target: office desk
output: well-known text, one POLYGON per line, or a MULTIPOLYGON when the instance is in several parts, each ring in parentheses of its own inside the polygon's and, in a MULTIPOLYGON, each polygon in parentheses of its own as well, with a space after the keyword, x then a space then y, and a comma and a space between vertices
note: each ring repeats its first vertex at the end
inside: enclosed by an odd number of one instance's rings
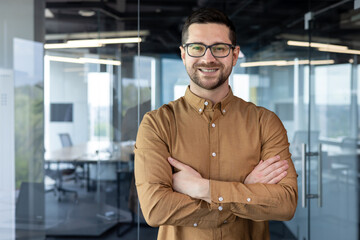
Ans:
POLYGON ((106 162, 128 162, 132 153, 135 142, 134 141, 118 142, 93 142, 88 142, 81 144, 50 151, 45 152, 45 162, 69 162, 74 163, 78 162, 85 163, 91 163, 99 161, 106 162))
POLYGON ((59 164, 60 163, 83 164, 87 164, 87 189, 89 189, 89 164, 97 164, 96 171, 96 177, 98 185, 97 190, 99 187, 99 182, 100 178, 99 173, 99 169, 101 164, 115 163, 127 163, 131 165, 133 161, 129 161, 133 152, 135 141, 116 142, 100 141, 91 142, 92 141, 84 143, 51 151, 47 151, 45 154, 45 162, 48 164, 55 163, 59 164))
MULTIPOLYGON (((86 236, 99 236, 110 228, 116 225, 121 221, 130 221, 132 216, 128 213, 116 207, 116 205, 110 205, 102 200, 105 196, 104 192, 100 192, 100 180, 97 178, 97 186, 95 196, 95 201, 93 202, 88 199, 81 201, 76 205, 69 205, 73 208, 69 214, 77 219, 66 219, 58 226, 46 232, 48 235, 59 236, 77 235, 86 236), (108 219, 103 216, 110 212, 116 214, 108 219), (85 213, 86 217, 81 218, 85 213)), ((89 165, 93 165, 97 166, 96 173, 101 165, 101 167, 112 164, 116 164, 116 168, 112 167, 115 172, 124 168, 131 170, 132 166, 131 156, 133 152, 134 141, 130 142, 89 142, 46 152, 45 157, 46 164, 58 164, 62 163, 81 164, 86 164, 87 170, 89 174, 89 165)), ((87 185, 89 186, 89 179, 87 179, 87 185)), ((119 194, 118 190, 113 194, 119 194)), ((97 172, 95 176, 100 176, 97 172)), ((119 199, 119 195, 115 198, 119 199)), ((87 173, 87 178, 90 177, 87 173)))

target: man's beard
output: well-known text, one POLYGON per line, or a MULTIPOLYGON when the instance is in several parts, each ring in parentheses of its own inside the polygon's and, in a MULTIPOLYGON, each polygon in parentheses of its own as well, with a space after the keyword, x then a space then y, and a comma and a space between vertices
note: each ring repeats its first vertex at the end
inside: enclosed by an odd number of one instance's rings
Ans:
POLYGON ((231 69, 229 70, 225 68, 223 64, 219 63, 217 64, 194 64, 190 69, 186 68, 187 71, 190 78, 195 84, 204 89, 209 90, 213 90, 219 87, 224 84, 230 75, 231 71, 231 69), (210 85, 206 85, 206 77, 200 77, 198 71, 199 68, 218 68, 218 71, 220 71, 220 74, 217 80, 214 84, 210 85))

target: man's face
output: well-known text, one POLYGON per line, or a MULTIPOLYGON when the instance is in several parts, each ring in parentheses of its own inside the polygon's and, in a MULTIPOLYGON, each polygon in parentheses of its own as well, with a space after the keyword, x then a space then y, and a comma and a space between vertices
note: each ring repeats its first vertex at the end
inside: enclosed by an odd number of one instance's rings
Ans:
MULTIPOLYGON (((226 82, 232 70, 232 67, 235 66, 239 52, 239 47, 230 50, 230 54, 226 57, 222 58, 215 58, 211 53, 210 49, 207 50, 204 56, 200 57, 193 57, 189 56, 184 48, 180 46, 182 60, 193 83, 194 83, 201 88, 208 90, 212 90, 217 88, 226 82)), ((232 44, 229 38, 229 29, 226 25, 213 23, 209 23, 205 24, 193 24, 188 27, 188 38, 186 43, 202 43, 206 45, 211 45, 217 43, 223 43, 232 44)))

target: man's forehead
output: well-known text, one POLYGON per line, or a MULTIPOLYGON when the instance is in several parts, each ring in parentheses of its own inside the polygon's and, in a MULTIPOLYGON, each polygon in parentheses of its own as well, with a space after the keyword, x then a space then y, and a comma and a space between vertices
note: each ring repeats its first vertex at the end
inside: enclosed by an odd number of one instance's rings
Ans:
POLYGON ((209 42, 207 41, 216 42, 230 42, 229 35, 229 29, 226 25, 222 24, 214 23, 194 23, 189 26, 188 31, 188 40, 192 41, 201 42, 209 42))

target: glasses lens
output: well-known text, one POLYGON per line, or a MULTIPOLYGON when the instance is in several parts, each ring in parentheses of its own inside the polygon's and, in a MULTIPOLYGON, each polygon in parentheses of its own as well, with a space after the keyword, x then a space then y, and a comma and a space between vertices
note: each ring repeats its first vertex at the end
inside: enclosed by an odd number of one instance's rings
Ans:
POLYGON ((204 45, 200 44, 189 44, 187 47, 188 50, 188 54, 191 56, 197 57, 198 56, 202 56, 204 54, 206 47, 204 45))
POLYGON ((229 54, 230 50, 230 46, 229 46, 225 44, 216 44, 211 47, 211 51, 214 56, 217 57, 225 57, 229 54))

